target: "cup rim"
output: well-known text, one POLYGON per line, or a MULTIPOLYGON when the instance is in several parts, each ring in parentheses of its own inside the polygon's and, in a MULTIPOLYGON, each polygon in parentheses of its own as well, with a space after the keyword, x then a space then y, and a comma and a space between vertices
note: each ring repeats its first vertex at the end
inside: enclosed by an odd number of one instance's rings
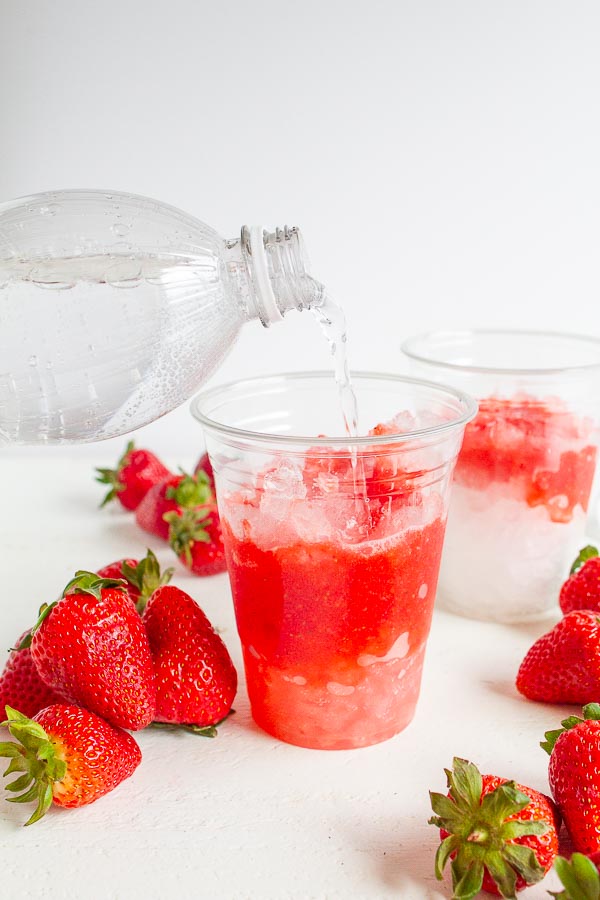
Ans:
POLYGON ((499 328, 483 328, 481 329, 447 330, 443 329, 419 333, 404 340, 400 346, 401 352, 410 359, 430 366, 457 372, 505 375, 534 376, 584 372, 600 368, 600 339, 592 336, 566 332, 547 330, 499 328), (535 339, 561 339, 596 347, 598 351, 598 362, 585 363, 563 366, 529 367, 491 366, 449 362, 419 352, 416 348, 420 343, 443 340, 455 342, 473 340, 488 336, 502 336, 508 338, 524 337, 535 339))
POLYGON ((333 448, 363 447, 371 445, 392 444, 402 444, 415 439, 432 438, 465 426, 477 413, 478 403, 472 396, 456 388, 419 378, 372 371, 356 371, 349 374, 353 382, 385 381, 400 384, 416 385, 453 399, 463 406, 463 411, 450 421, 406 432, 388 435, 332 436, 323 437, 253 431, 221 423, 202 411, 201 405, 221 395, 242 396, 250 390, 255 394, 258 389, 273 391, 293 381, 325 379, 334 384, 333 371, 317 370, 311 371, 288 372, 274 375, 259 376, 218 385, 197 394, 191 401, 190 410, 195 419, 205 427, 231 437, 282 446, 296 445, 319 446, 333 448))

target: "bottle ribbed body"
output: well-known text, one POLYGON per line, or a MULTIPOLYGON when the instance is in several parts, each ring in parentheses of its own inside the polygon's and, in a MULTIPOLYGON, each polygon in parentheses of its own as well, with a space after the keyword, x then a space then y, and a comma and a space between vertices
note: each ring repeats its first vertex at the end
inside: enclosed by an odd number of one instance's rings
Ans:
MULTIPOLYGON (((155 419, 184 402, 213 373, 233 345, 243 323, 257 316, 267 325, 273 319, 264 315, 265 280, 257 282, 255 274, 258 247, 245 246, 243 238, 227 242, 213 229, 181 211, 149 199, 126 194, 95 191, 63 191, 21 199, 0 208, 0 443, 46 443, 94 441, 127 433, 155 419)), ((308 283, 294 237, 267 256, 264 238, 261 262, 279 313, 307 305, 308 283)))

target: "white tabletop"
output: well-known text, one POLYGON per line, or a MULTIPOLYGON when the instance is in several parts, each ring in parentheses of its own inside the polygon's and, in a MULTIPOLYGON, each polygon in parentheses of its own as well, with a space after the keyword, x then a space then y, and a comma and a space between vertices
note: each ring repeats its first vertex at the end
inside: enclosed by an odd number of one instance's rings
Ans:
MULTIPOLYGON (((545 626, 505 627, 471 621, 436 611, 428 649, 420 703, 415 719, 405 732, 384 744, 354 751, 327 752, 301 749, 278 742, 254 727, 250 717, 227 577, 194 578, 176 562, 174 582, 193 595, 222 634, 242 677, 233 715, 220 729, 216 740, 149 730, 136 734, 144 757, 135 775, 107 796, 82 810, 51 810, 44 820, 28 828, 20 827, 27 814, 20 805, 0 802, 1 896, 51 900, 147 900, 154 898, 256 898, 262 900, 313 898, 400 898, 407 900, 451 897, 449 882, 437 883, 432 870, 438 831, 426 823, 430 814, 428 789, 445 790, 444 770, 455 754, 475 761, 484 772, 499 774, 547 792, 547 756, 537 745, 545 732, 573 710, 527 702, 515 692, 514 679, 521 658, 545 626)), ((168 547, 146 537, 125 512, 97 509, 103 489, 93 481, 92 466, 108 464, 100 446, 96 459, 76 451, 31 455, 0 452, 0 566, 3 581, 0 591, 0 646, 7 648, 34 619, 41 603, 53 600, 77 568, 95 569, 122 556, 143 555, 149 542, 163 564, 174 563, 168 547)), ((544 882, 520 895, 527 900, 544 897, 558 885, 551 873, 544 882)))

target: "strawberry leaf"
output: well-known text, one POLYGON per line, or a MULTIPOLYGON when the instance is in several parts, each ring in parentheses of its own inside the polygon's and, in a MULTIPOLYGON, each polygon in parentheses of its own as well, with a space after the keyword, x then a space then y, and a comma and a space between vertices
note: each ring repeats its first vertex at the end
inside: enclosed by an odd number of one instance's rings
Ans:
POLYGON ((185 555, 186 560, 191 564, 191 550, 195 542, 210 543, 211 539, 205 527, 213 522, 204 509, 185 509, 180 513, 173 511, 164 514, 163 518, 169 525, 169 544, 178 556, 185 555))
POLYGON ((5 777, 16 772, 22 772, 27 770, 27 764, 23 757, 22 752, 18 745, 12 742, 2 742, 0 745, 0 756, 9 757, 10 759, 10 763, 3 773, 3 777, 5 777), (16 754, 12 754, 9 748, 15 748, 16 754))
MULTIPOLYGON (((18 797, 8 797, 6 798, 8 802, 16 802, 20 803, 25 802, 29 802, 37 797, 39 786, 35 781, 32 781, 32 775, 22 776, 26 780, 24 786, 29 788, 18 797)), ((7 785, 6 789, 11 791, 11 785, 7 785)))
POLYGON ((514 782, 506 782, 491 792, 487 794, 483 798, 480 805, 482 815, 491 820, 498 820, 502 821, 512 814, 520 811, 528 806, 530 802, 530 798, 517 789, 514 782))
POLYGON ((538 861, 533 850, 529 847, 519 844, 508 844, 504 850, 504 857, 521 875, 528 884, 534 884, 540 881, 545 875, 545 871, 538 861))
POLYGON ((127 465, 129 456, 134 449, 134 442, 130 441, 127 445, 125 451, 119 460, 115 469, 105 468, 96 468, 97 475, 95 480, 100 483, 109 485, 110 489, 103 499, 100 505, 101 508, 105 506, 116 497, 118 493, 124 490, 125 486, 120 480, 120 475, 123 468, 127 465))
MULTIPOLYGON (((30 629, 23 637, 16 648, 11 648, 11 653, 13 649, 14 650, 18 651, 29 648, 31 646, 33 634, 33 629, 30 629)), ((48 605, 44 604, 44 608, 48 605)))
POLYGON ((444 819, 451 819, 454 817, 459 815, 459 810, 454 801, 444 794, 434 792, 430 792, 430 797, 432 809, 436 814, 444 819))
POLYGON ((5 786, 5 789, 12 792, 17 792, 22 791, 29 787, 32 781, 33 777, 30 772, 25 772, 25 773, 9 784, 5 786))
POLYGON ((490 853, 486 858, 485 866, 497 886, 501 896, 505 898, 514 898, 517 877, 514 870, 502 853, 498 851, 490 853))
POLYGON ((600 720, 600 703, 590 703, 583 707, 583 716, 585 720, 600 720))
POLYGON ((452 771, 446 769, 447 782, 450 794, 457 799, 461 799, 466 803, 472 806, 479 806, 482 789, 482 781, 481 776, 476 766, 466 760, 454 756, 452 771))
POLYGON ((582 853, 574 852, 570 861, 560 856, 555 859, 554 867, 565 890, 559 893, 552 893, 553 897, 563 900, 600 900, 600 876, 594 863, 582 853))
POLYGON ((191 723, 170 723, 154 721, 148 726, 155 728, 174 731, 185 731, 200 736, 212 738, 217 737, 217 726, 219 726, 228 718, 235 713, 235 709, 231 708, 225 716, 213 724, 202 726, 191 723))
POLYGON ((15 742, 0 742, 0 757, 6 757, 11 759, 11 762, 3 774, 4 777, 16 771, 24 771, 24 765, 22 761, 22 751, 15 742))
POLYGON ((38 789, 38 803, 34 812, 25 825, 26 826, 30 825, 42 818, 46 813, 52 802, 53 797, 51 784, 45 785, 41 782, 38 789))
POLYGON ((11 735, 18 743, 0 743, 0 756, 12 757, 8 770, 24 772, 5 789, 20 795, 6 798, 11 802, 23 803, 37 800, 36 808, 26 824, 31 824, 43 816, 52 802, 52 784, 65 778, 68 763, 56 755, 56 748, 42 727, 36 722, 7 705, 6 710, 7 720, 4 724, 8 726, 11 735), (20 757, 19 764, 15 763, 16 759, 15 750, 10 748, 15 748, 20 757))
POLYGON ((442 841, 438 847, 435 858, 435 873, 437 880, 443 880, 443 871, 452 853, 456 851, 458 848, 459 841, 455 835, 450 835, 442 841))
POLYGON ((453 889, 453 900, 470 900, 480 892, 483 884, 484 870, 483 864, 478 860, 471 860, 466 867, 462 867, 458 861, 458 856, 452 861, 453 889))
POLYGON ((140 595, 136 605, 138 612, 142 614, 152 593, 159 587, 168 583, 173 575, 174 569, 170 567, 161 572, 160 565, 157 558, 151 549, 148 549, 145 557, 134 567, 123 561, 121 568, 122 573, 127 582, 136 587, 140 595))
POLYGON ((196 507, 201 506, 213 501, 214 497, 213 493, 208 477, 203 471, 200 471, 193 475, 189 475, 183 472, 181 480, 175 485, 169 487, 166 492, 166 497, 175 501, 180 508, 189 509, 196 507))
POLYGON ((599 555, 598 549, 592 545, 587 545, 582 549, 573 563, 570 570, 571 575, 578 571, 588 559, 596 557, 599 555))
POLYGON ((551 826, 544 820, 521 820, 515 819, 504 823, 501 829, 502 838, 507 841, 522 837, 529 835, 541 835, 545 834, 549 831, 551 826))
POLYGON ((564 732, 573 728, 587 720, 600 720, 600 703, 590 703, 583 707, 583 718, 578 716, 570 716, 561 721, 561 729, 555 729, 545 733, 545 741, 540 742, 540 745, 550 756, 558 739, 564 732))
POLYGON ((115 589, 126 591, 127 587, 127 583, 124 579, 104 578, 100 577, 95 573, 84 570, 78 570, 75 574, 74 578, 69 581, 63 591, 62 596, 74 593, 87 593, 100 601, 102 590, 115 589))

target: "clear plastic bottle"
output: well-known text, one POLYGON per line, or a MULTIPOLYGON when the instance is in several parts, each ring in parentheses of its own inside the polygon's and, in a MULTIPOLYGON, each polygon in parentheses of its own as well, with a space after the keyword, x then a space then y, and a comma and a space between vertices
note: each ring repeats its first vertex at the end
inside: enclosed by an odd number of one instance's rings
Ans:
POLYGON ((288 227, 267 233, 260 226, 242 227, 240 239, 225 240, 208 226, 177 209, 147 198, 118 192, 71 190, 35 195, 0 205, 0 443, 51 443, 95 441, 127 433, 155 419, 184 402, 211 375, 229 351, 244 323, 257 317, 265 327, 281 319, 288 310, 318 307, 324 302, 324 288, 309 275, 299 230, 288 227))

